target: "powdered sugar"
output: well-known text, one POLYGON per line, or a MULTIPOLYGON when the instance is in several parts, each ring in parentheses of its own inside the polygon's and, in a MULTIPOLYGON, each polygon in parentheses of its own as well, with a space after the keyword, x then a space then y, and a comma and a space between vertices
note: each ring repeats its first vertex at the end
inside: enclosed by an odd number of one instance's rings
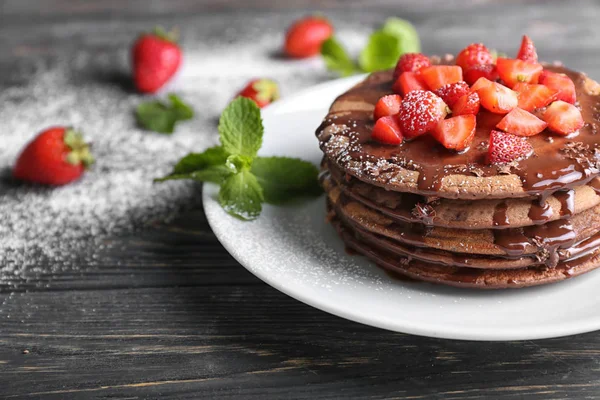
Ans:
MULTIPOLYGON (((41 67, 24 86, 11 87, 0 93, 0 118, 3 128, 0 150, 0 168, 3 172, 0 201, 0 286, 18 282, 32 273, 47 272, 93 263, 103 251, 105 238, 127 233, 153 222, 164 222, 184 208, 199 206, 198 186, 190 182, 173 182, 154 184, 152 180, 169 172, 176 160, 190 151, 200 151, 217 143, 216 121, 220 112, 237 91, 252 77, 266 76, 279 81, 284 95, 331 77, 319 58, 302 61, 291 61, 269 55, 279 48, 281 37, 266 35, 239 43, 215 48, 214 43, 186 46, 184 64, 180 74, 167 90, 176 91, 197 110, 195 119, 179 125, 173 137, 140 130, 136 125, 131 111, 143 98, 110 80, 103 70, 126 69, 125 54, 79 54, 59 61, 51 68, 41 67), (59 188, 48 188, 16 183, 10 177, 10 169, 23 146, 40 131, 52 125, 70 125, 83 130, 86 140, 93 142, 92 149, 97 162, 81 181, 59 188), (95 77, 91 72, 99 69, 100 73, 95 77)), ((359 33, 353 32, 347 36, 353 40, 359 33)))

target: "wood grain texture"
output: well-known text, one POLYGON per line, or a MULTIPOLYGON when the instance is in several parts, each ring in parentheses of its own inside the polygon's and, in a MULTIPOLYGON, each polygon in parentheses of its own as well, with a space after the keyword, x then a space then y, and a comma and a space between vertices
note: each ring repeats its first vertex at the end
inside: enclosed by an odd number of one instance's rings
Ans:
MULTIPOLYGON (((25 279, 17 278, 0 286, 0 398, 62 399, 67 398, 140 399, 145 398, 196 399, 332 399, 437 398, 460 399, 507 398, 600 398, 600 332, 543 341, 483 343, 429 339, 383 331, 334 317, 298 302, 263 284, 232 259, 213 236, 200 208, 182 215, 169 225, 159 222, 145 229, 112 238, 99 263, 57 273, 49 268, 25 279)), ((342 0, 312 1, 218 1, 214 0, 130 1, 7 0, 0 2, 0 88, 24 83, 36 69, 53 65, 59 57, 79 51, 112 55, 123 51, 137 32, 156 23, 179 24, 191 41, 223 36, 226 25, 242 26, 236 34, 245 35, 244 22, 261 23, 277 32, 308 9, 323 8, 338 26, 376 25, 392 12, 414 20, 422 36, 424 49, 431 53, 455 52, 473 40, 483 40, 492 47, 515 51, 522 31, 533 35, 545 59, 566 59, 569 65, 600 79, 599 27, 600 5, 594 1, 568 2, 556 1, 457 1, 433 2, 342 0)))

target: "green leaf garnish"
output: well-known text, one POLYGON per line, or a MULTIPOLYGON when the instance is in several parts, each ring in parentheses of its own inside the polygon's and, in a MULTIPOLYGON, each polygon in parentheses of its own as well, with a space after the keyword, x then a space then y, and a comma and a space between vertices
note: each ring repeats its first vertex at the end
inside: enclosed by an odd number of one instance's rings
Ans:
POLYGON ((400 55, 406 53, 416 53, 421 52, 421 48, 419 36, 414 26, 409 21, 394 17, 386 20, 380 31, 393 35, 399 39, 399 47, 400 55))
POLYGON ((194 114, 192 108, 181 100, 176 94, 168 94, 169 103, 156 100, 139 104, 135 113, 139 125, 145 129, 161 133, 169 134, 173 133, 177 122, 192 119, 194 114))
POLYGON ((219 201, 224 210, 231 215, 244 220, 252 220, 258 217, 262 209, 262 202, 264 201, 263 190, 254 175, 249 170, 244 170, 228 177, 222 184, 219 193, 219 201))
POLYGON ((175 166, 171 174, 155 180, 159 182, 178 179, 189 179, 220 184, 219 201, 226 212, 243 220, 254 220, 261 212, 263 202, 280 204, 297 197, 316 196, 322 192, 317 180, 318 170, 313 164, 298 159, 285 157, 257 157, 256 155, 261 145, 264 128, 262 122, 259 109, 253 101, 243 98, 237 98, 230 103, 222 113, 219 124, 219 130, 222 146, 211 147, 202 153, 191 153, 180 160, 175 166))
POLYGON ((324 42, 321 47, 321 54, 328 69, 337 72, 343 76, 348 76, 356 73, 360 71, 345 49, 335 37, 331 37, 324 42))
POLYGON ((375 31, 370 37, 367 45, 362 51, 359 56, 359 64, 362 69, 367 72, 372 72, 386 69, 394 67, 400 56, 400 39, 393 35, 382 31, 375 31))
POLYGON ((265 201, 272 204, 281 204, 298 197, 302 197, 318 195, 323 191, 318 183, 318 170, 312 163, 294 158, 282 157, 257 157, 254 161, 252 165, 251 171, 256 177, 263 189, 265 201))
POLYGON ((259 108, 254 101, 243 97, 238 97, 231 102, 226 108, 221 115, 218 128, 222 145, 225 151, 232 155, 241 155, 249 157, 255 157, 262 144, 263 126, 259 108))

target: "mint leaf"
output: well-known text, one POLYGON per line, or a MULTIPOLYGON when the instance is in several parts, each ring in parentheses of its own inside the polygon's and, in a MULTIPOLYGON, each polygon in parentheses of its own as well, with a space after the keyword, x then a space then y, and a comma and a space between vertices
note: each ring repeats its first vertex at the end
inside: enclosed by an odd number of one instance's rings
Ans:
POLYGON ((300 196, 312 196, 319 195, 322 191, 318 181, 318 169, 311 163, 296 158, 278 157, 257 157, 252 164, 251 172, 253 173, 263 189, 265 201, 272 204, 280 204, 300 196))
POLYGON ((394 35, 381 31, 375 31, 370 37, 367 45, 362 51, 359 56, 359 64, 362 69, 367 72, 372 72, 387 69, 394 67, 400 55, 400 40, 394 35))
POLYGON ((418 33, 413 25, 408 21, 398 18, 388 18, 380 30, 399 39, 399 55, 406 53, 417 53, 421 51, 420 39, 418 33))
POLYGON ((348 76, 359 72, 358 68, 341 44, 335 37, 330 37, 321 45, 321 54, 328 69, 336 72, 343 76, 348 76))
POLYGON ((221 186, 219 193, 219 201, 221 205, 227 213, 243 220, 252 220, 258 217, 263 208, 261 204, 264 200, 263 191, 255 176, 249 170, 242 170, 242 171, 232 175, 225 179, 221 186))
POLYGON ((225 165, 229 169, 234 173, 239 172, 243 170, 249 170, 253 160, 249 157, 236 155, 232 155, 227 158, 225 165))
POLYGON ((182 101, 179 97, 171 93, 168 97, 169 103, 158 101, 158 100, 142 103, 137 106, 135 113, 138 124, 145 129, 161 133, 172 134, 177 122, 193 118, 193 109, 182 101))
POLYGON ((229 103, 221 115, 218 128, 221 142, 225 151, 230 154, 251 157, 255 157, 262 144, 262 138, 264 130, 260 113, 260 110, 254 101, 243 97, 238 97, 229 103))
POLYGON ((212 176, 223 175, 223 169, 230 174, 232 172, 226 168, 225 163, 228 157, 222 146, 216 146, 207 149, 202 153, 191 153, 182 158, 174 167, 172 173, 162 178, 154 179, 158 182, 175 179, 193 179, 214 182, 218 179, 200 179, 200 177, 208 175, 212 176), (217 168, 219 171, 208 172, 200 174, 199 172, 212 167, 217 168))
POLYGON ((223 182, 228 176, 233 175, 230 169, 224 165, 220 165, 218 166, 209 166, 203 169, 181 174, 173 173, 162 178, 155 179, 155 182, 163 182, 169 180, 173 180, 190 179, 203 182, 210 182, 219 184, 223 182))

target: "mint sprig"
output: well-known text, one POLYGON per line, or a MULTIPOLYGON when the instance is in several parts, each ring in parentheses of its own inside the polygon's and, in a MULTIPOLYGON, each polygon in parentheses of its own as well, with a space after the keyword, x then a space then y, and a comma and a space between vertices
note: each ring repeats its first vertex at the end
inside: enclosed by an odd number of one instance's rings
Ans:
POLYGON ((261 146, 264 130, 259 108, 253 101, 239 96, 231 102, 222 113, 219 123, 220 146, 211 147, 202 153, 191 153, 180 160, 174 167, 172 173, 155 181, 163 181, 177 179, 189 179, 220 184, 219 201, 224 210, 230 214, 243 220, 253 220, 260 215, 263 203, 282 204, 299 197, 320 195, 321 191, 317 178, 318 170, 313 164, 296 158, 280 157, 258 157, 257 153, 261 146))
POLYGON ((420 52, 420 41, 417 31, 410 22, 397 18, 389 18, 382 27, 371 34, 366 45, 359 54, 358 60, 356 63, 337 39, 333 37, 324 42, 321 48, 321 54, 328 69, 344 76, 362 72, 371 72, 393 68, 401 55, 407 53, 420 52))
POLYGON ((173 134, 177 122, 192 119, 194 115, 193 109, 175 94, 168 94, 168 102, 164 102, 157 100, 142 103, 137 106, 135 113, 138 124, 145 129, 166 134, 173 134))

